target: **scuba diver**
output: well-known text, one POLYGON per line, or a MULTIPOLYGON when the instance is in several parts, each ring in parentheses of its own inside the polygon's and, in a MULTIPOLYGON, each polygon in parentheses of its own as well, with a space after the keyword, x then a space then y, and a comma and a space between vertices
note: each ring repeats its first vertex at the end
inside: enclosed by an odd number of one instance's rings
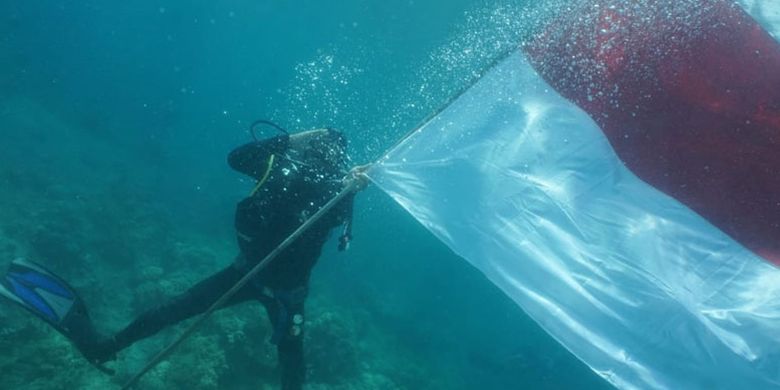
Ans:
POLYGON ((248 197, 238 203, 235 215, 235 228, 240 251, 232 264, 195 285, 182 294, 142 314, 119 332, 109 337, 101 337, 92 325, 83 302, 69 285, 40 265, 24 260, 14 260, 4 279, 0 280, 0 294, 14 301, 53 326, 72 341, 79 350, 91 363, 104 370, 103 363, 116 358, 116 354, 136 342, 155 334, 164 328, 205 312, 217 300, 323 205, 343 189, 349 180, 357 180, 356 191, 345 197, 249 282, 240 289, 222 308, 252 300, 263 303, 273 328, 272 343, 276 344, 281 377, 281 388, 285 390, 301 389, 306 376, 303 353, 304 303, 307 294, 310 274, 332 229, 340 225, 345 226, 339 241, 339 250, 345 250, 351 238, 352 209, 354 194, 368 183, 362 166, 347 172, 346 138, 338 131, 331 129, 314 130, 291 134, 270 122, 258 121, 252 126, 253 137, 255 124, 268 124, 284 133, 264 140, 251 142, 235 149, 228 155, 228 163, 234 169, 258 181, 248 197))

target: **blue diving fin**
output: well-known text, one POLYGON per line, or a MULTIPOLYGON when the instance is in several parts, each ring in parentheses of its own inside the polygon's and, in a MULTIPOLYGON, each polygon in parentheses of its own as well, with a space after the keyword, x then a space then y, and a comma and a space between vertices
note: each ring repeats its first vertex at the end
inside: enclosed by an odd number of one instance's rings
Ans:
MULTIPOLYGON (((14 302, 48 323, 58 331, 73 342, 78 349, 84 354, 85 349, 100 338, 92 323, 84 303, 75 291, 63 280, 39 264, 23 259, 16 259, 11 263, 7 272, 0 281, 0 295, 14 302)), ((111 371, 100 365, 95 366, 109 374, 111 371)))

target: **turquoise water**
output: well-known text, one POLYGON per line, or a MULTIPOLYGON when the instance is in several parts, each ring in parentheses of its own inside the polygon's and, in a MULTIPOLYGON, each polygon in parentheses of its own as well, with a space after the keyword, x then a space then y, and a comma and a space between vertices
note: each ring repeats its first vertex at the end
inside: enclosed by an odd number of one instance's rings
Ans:
MULTIPOLYGON (((341 129, 350 137, 353 162, 366 163, 380 156, 382 151, 475 77, 490 61, 531 33, 540 14, 557 9, 554 4, 532 6, 522 1, 344 1, 340 2, 296 1, 151 2, 144 0, 125 4, 88 1, 2 2, 0 13, 0 267, 20 256, 37 260, 58 272, 81 292, 100 328, 113 331, 160 300, 168 299, 231 261, 237 250, 232 229, 233 207, 253 185, 226 166, 225 154, 248 139, 247 124, 257 118, 269 118, 294 131, 329 126, 341 129)), ((310 389, 404 389, 607 388, 606 384, 553 341, 482 276, 436 240, 385 195, 371 187, 357 197, 353 248, 345 254, 335 252, 336 242, 328 243, 313 276, 306 344, 310 389)), ((236 389, 276 388, 275 354, 265 313, 259 305, 247 304, 222 311, 141 383, 144 389, 236 389)), ((103 389, 123 383, 182 329, 171 329, 120 354, 114 377, 107 377, 89 366, 64 338, 24 312, 4 302, 0 312, 0 389, 103 389)))

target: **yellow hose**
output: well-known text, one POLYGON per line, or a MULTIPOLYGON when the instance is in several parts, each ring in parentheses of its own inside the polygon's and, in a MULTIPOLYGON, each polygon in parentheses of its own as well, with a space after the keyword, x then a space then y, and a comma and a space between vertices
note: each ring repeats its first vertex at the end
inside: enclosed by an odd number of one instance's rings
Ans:
POLYGON ((267 165, 267 168, 263 176, 258 182, 257 184, 253 189, 250 194, 250 196, 254 196, 259 190, 267 180, 273 167, 273 164, 275 159, 275 155, 271 153, 271 157, 270 155, 267 165))

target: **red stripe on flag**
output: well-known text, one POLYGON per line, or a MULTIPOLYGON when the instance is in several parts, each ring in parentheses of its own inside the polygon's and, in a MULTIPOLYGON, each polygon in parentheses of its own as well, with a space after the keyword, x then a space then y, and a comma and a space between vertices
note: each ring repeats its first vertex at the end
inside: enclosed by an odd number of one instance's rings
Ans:
POLYGON ((780 264, 780 45, 737 5, 721 0, 703 3, 698 0, 653 0, 612 7, 599 6, 593 1, 556 19, 526 49, 532 64, 554 88, 588 112, 602 128, 621 159, 639 177, 689 206, 744 245, 771 261, 780 264))

